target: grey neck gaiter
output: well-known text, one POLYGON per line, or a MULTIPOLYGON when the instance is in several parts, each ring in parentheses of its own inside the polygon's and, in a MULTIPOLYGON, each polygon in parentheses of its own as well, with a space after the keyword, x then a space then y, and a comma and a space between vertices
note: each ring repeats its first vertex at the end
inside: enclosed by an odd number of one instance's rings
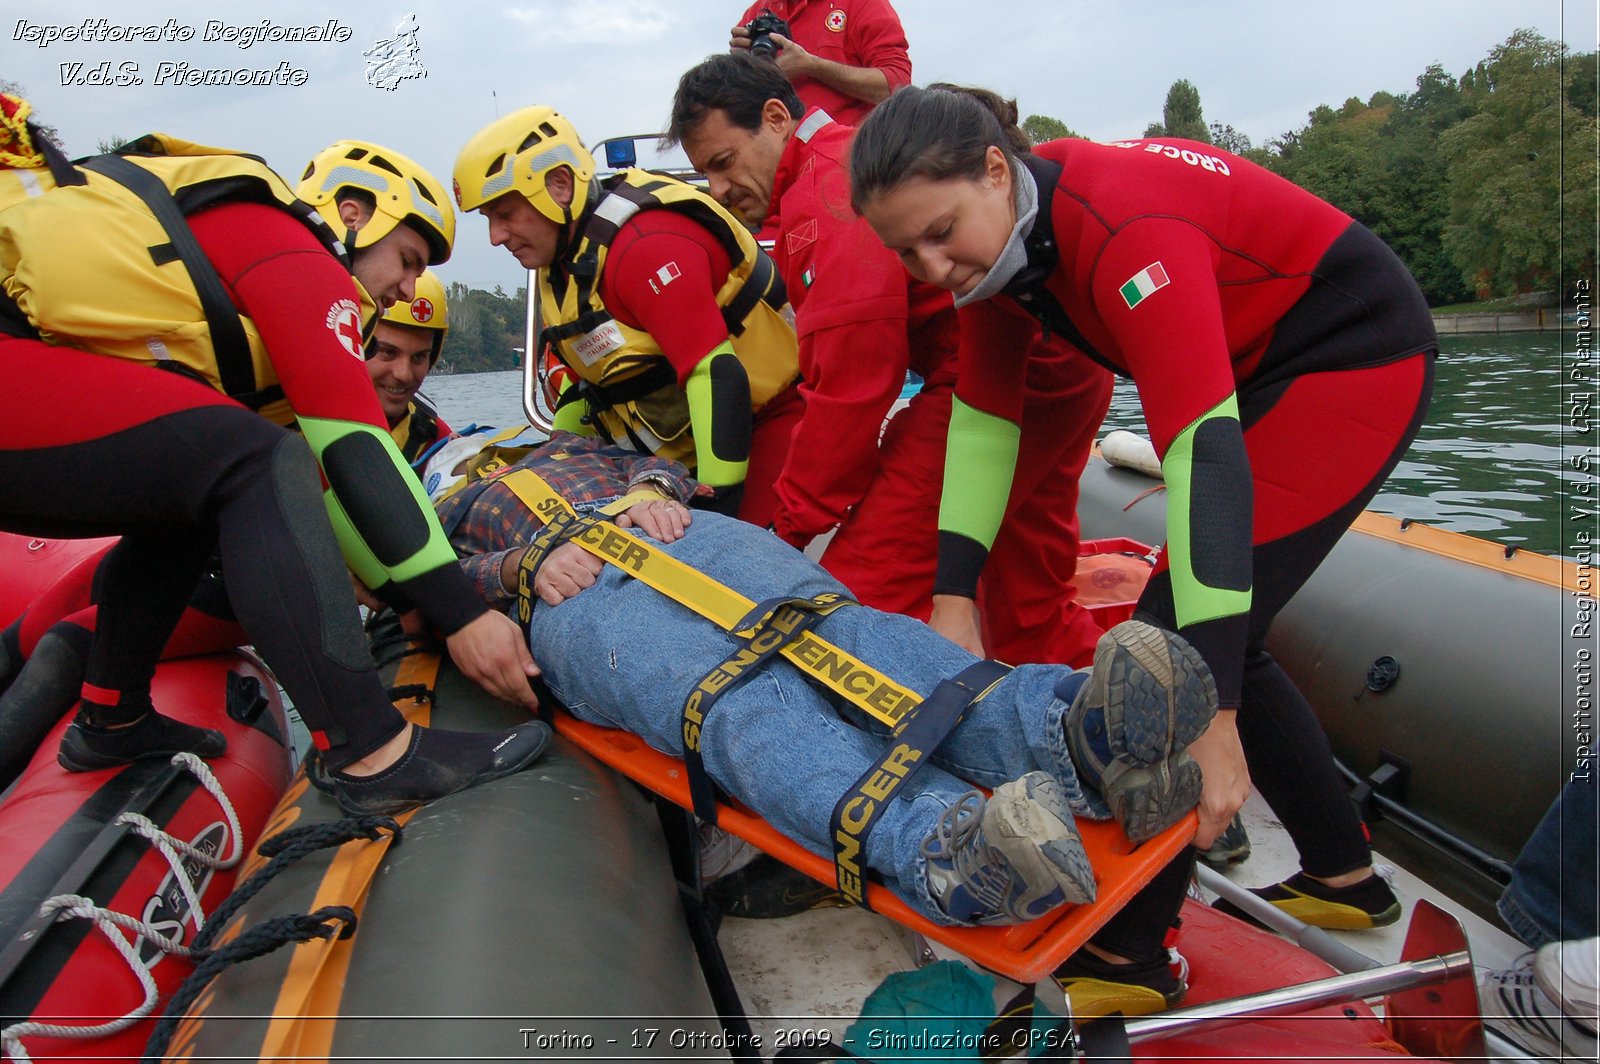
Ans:
POLYGON ((1013 162, 1011 168, 1013 176, 1014 199, 1017 221, 997 260, 979 284, 971 291, 955 298, 955 306, 960 307, 998 294, 1028 263, 1024 242, 1031 231, 1038 207, 1038 196, 1036 183, 1031 173, 1025 166, 1013 162))

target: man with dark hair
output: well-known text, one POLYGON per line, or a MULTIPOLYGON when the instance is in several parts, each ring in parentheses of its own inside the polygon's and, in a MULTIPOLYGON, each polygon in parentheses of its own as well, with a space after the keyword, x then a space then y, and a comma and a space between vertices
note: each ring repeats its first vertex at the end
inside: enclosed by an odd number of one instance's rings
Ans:
POLYGON ((372 339, 364 349, 367 371, 400 454, 416 468, 420 459, 436 442, 449 436, 451 429, 419 389, 439 359, 448 329, 448 312, 445 288, 431 269, 417 278, 413 300, 396 302, 379 318, 372 339))
POLYGON ((770 57, 794 85, 806 106, 823 108, 844 124, 856 125, 874 105, 911 80, 911 65, 906 37, 896 10, 885 0, 756 0, 731 32, 730 47, 734 52, 749 51, 756 42, 748 26, 762 14, 785 20, 790 30, 762 34, 776 50, 770 57))
MULTIPOLYGON (((807 112, 778 67, 746 53, 711 57, 681 77, 667 132, 708 176, 712 194, 755 228, 768 221, 778 227, 774 256, 795 308, 805 410, 776 489, 775 532, 796 547, 838 528, 821 562, 865 604, 926 619, 935 610, 938 498, 955 375, 956 316, 950 294, 905 277, 891 254, 850 208, 845 160, 852 131, 815 107, 807 112), (879 445, 880 426, 900 393, 909 368, 925 379, 921 392, 890 423, 879 445)), ((1046 368, 1029 381, 1027 430, 1010 506, 985 577, 987 641, 977 632, 962 644, 1008 661, 1086 664, 1100 631, 1069 589, 1077 555, 1076 482, 1110 398, 1110 375, 1079 358, 1060 340, 1039 340, 1046 368)))

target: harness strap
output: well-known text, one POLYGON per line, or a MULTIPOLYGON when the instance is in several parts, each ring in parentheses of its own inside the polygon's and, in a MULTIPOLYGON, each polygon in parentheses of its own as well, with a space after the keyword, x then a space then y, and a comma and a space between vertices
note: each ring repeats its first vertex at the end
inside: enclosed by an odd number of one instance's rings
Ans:
POLYGON ((519 623, 526 629, 531 622, 534 605, 534 584, 537 572, 551 552, 575 536, 583 530, 582 519, 575 514, 558 512, 551 515, 531 540, 518 566, 518 584, 516 592, 517 616, 519 623))
MULTIPOLYGON (((248 340, 240 317, 215 269, 205 255, 177 203, 163 182, 152 173, 117 155, 99 155, 83 161, 81 167, 101 174, 127 188, 140 198, 160 223, 168 236, 171 252, 184 266, 196 291, 209 328, 220 382, 224 394, 231 396, 254 392, 256 383, 248 340)), ((152 256, 165 253, 165 248, 151 248, 152 256)))
MULTIPOLYGON (((597 247, 609 247, 622 226, 641 210, 653 208, 677 210, 699 222, 726 250, 735 269, 746 254, 723 217, 692 200, 666 204, 654 194, 672 183, 664 180, 647 181, 637 185, 618 179, 590 214, 581 234, 588 248, 569 271, 577 284, 579 316, 574 322, 546 329, 547 337, 559 340, 591 331, 612 317, 595 311, 593 301, 599 278, 597 247)), ((721 313, 730 336, 738 337, 745 331, 745 320, 761 301, 780 311, 788 302, 786 287, 770 256, 757 246, 749 276, 721 313)))
POLYGON ((770 256, 759 248, 752 263, 751 273, 739 291, 722 310, 722 316, 731 336, 740 336, 745 330, 745 320, 760 302, 765 302, 775 310, 780 310, 788 302, 786 288, 770 256))
MULTIPOLYGON (((571 539, 593 555, 619 568, 726 631, 748 636, 737 628, 757 603, 655 546, 649 539, 635 537, 607 522, 578 517, 579 530, 571 539)), ((892 728, 923 702, 920 696, 815 633, 807 632, 782 648, 781 653, 806 675, 853 704, 867 714, 892 728)), ((519 469, 503 476, 504 483, 543 520, 572 509, 538 474, 528 469, 519 469)))
POLYGON ((891 732, 895 741, 881 760, 859 778, 834 807, 830 822, 837 889, 853 902, 868 908, 859 857, 868 837, 891 798, 911 779, 958 723, 968 708, 983 699, 1012 669, 994 660, 979 660, 952 678, 941 681, 916 713, 904 721, 891 732))
POLYGON ((6 336, 30 339, 39 339, 40 335, 17 304, 4 290, 0 288, 0 336, 6 336))
POLYGON ((756 605, 738 624, 739 646, 705 676, 691 692, 683 708, 681 724, 685 763, 694 813, 708 823, 717 824, 715 787, 703 766, 699 739, 706 719, 720 696, 745 682, 822 617, 843 606, 857 604, 839 595, 826 593, 815 598, 771 598, 756 605))

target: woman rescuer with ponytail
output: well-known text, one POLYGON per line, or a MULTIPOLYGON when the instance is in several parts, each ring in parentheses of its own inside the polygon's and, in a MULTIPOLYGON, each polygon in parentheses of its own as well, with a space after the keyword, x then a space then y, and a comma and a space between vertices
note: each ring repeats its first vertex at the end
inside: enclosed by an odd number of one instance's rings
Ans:
MULTIPOLYGON (((1260 893, 1310 923, 1350 928, 1392 923, 1400 904, 1373 871, 1366 835, 1310 706, 1262 645, 1270 623, 1380 487, 1416 433, 1428 405, 1437 340, 1422 293, 1397 256, 1366 228, 1322 200, 1249 162, 1205 144, 1157 138, 1102 144, 1068 138, 1019 152, 1014 111, 989 94, 907 87, 880 105, 858 130, 851 157, 853 203, 913 276, 956 292, 962 345, 940 518, 940 586, 961 590, 941 603, 944 613, 963 614, 1004 506, 1015 461, 1018 409, 1031 339, 1041 327, 1070 339, 1080 351, 1135 382, 1168 488, 1168 544, 1138 607, 1146 618, 1179 632, 1199 649, 1216 676, 1222 713, 1190 750, 1205 774, 1196 846, 1207 847, 1242 804, 1253 780, 1297 843, 1303 871, 1260 893)), ((1153 896, 1166 889, 1174 913, 1191 853, 1091 941, 1097 957, 1144 966, 1160 953, 1153 896)))

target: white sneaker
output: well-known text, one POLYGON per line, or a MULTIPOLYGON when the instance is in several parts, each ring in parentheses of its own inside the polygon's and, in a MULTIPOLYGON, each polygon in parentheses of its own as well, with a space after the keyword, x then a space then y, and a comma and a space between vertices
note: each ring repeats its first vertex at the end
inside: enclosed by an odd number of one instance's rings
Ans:
POLYGON ((1533 971, 1538 986, 1564 1013, 1593 1035, 1600 1026, 1600 953, 1600 936, 1585 939, 1551 942, 1542 947, 1535 955, 1533 971))
POLYGON ((1595 1060, 1597 1044, 1595 1034, 1565 1014, 1539 987, 1529 955, 1511 969, 1485 972, 1480 979, 1479 991, 1485 1024, 1529 1054, 1551 1060, 1595 1060))
POLYGON ((698 826, 698 839, 702 880, 707 883, 732 873, 744 867, 761 855, 761 851, 749 842, 714 825, 701 821, 698 826))

